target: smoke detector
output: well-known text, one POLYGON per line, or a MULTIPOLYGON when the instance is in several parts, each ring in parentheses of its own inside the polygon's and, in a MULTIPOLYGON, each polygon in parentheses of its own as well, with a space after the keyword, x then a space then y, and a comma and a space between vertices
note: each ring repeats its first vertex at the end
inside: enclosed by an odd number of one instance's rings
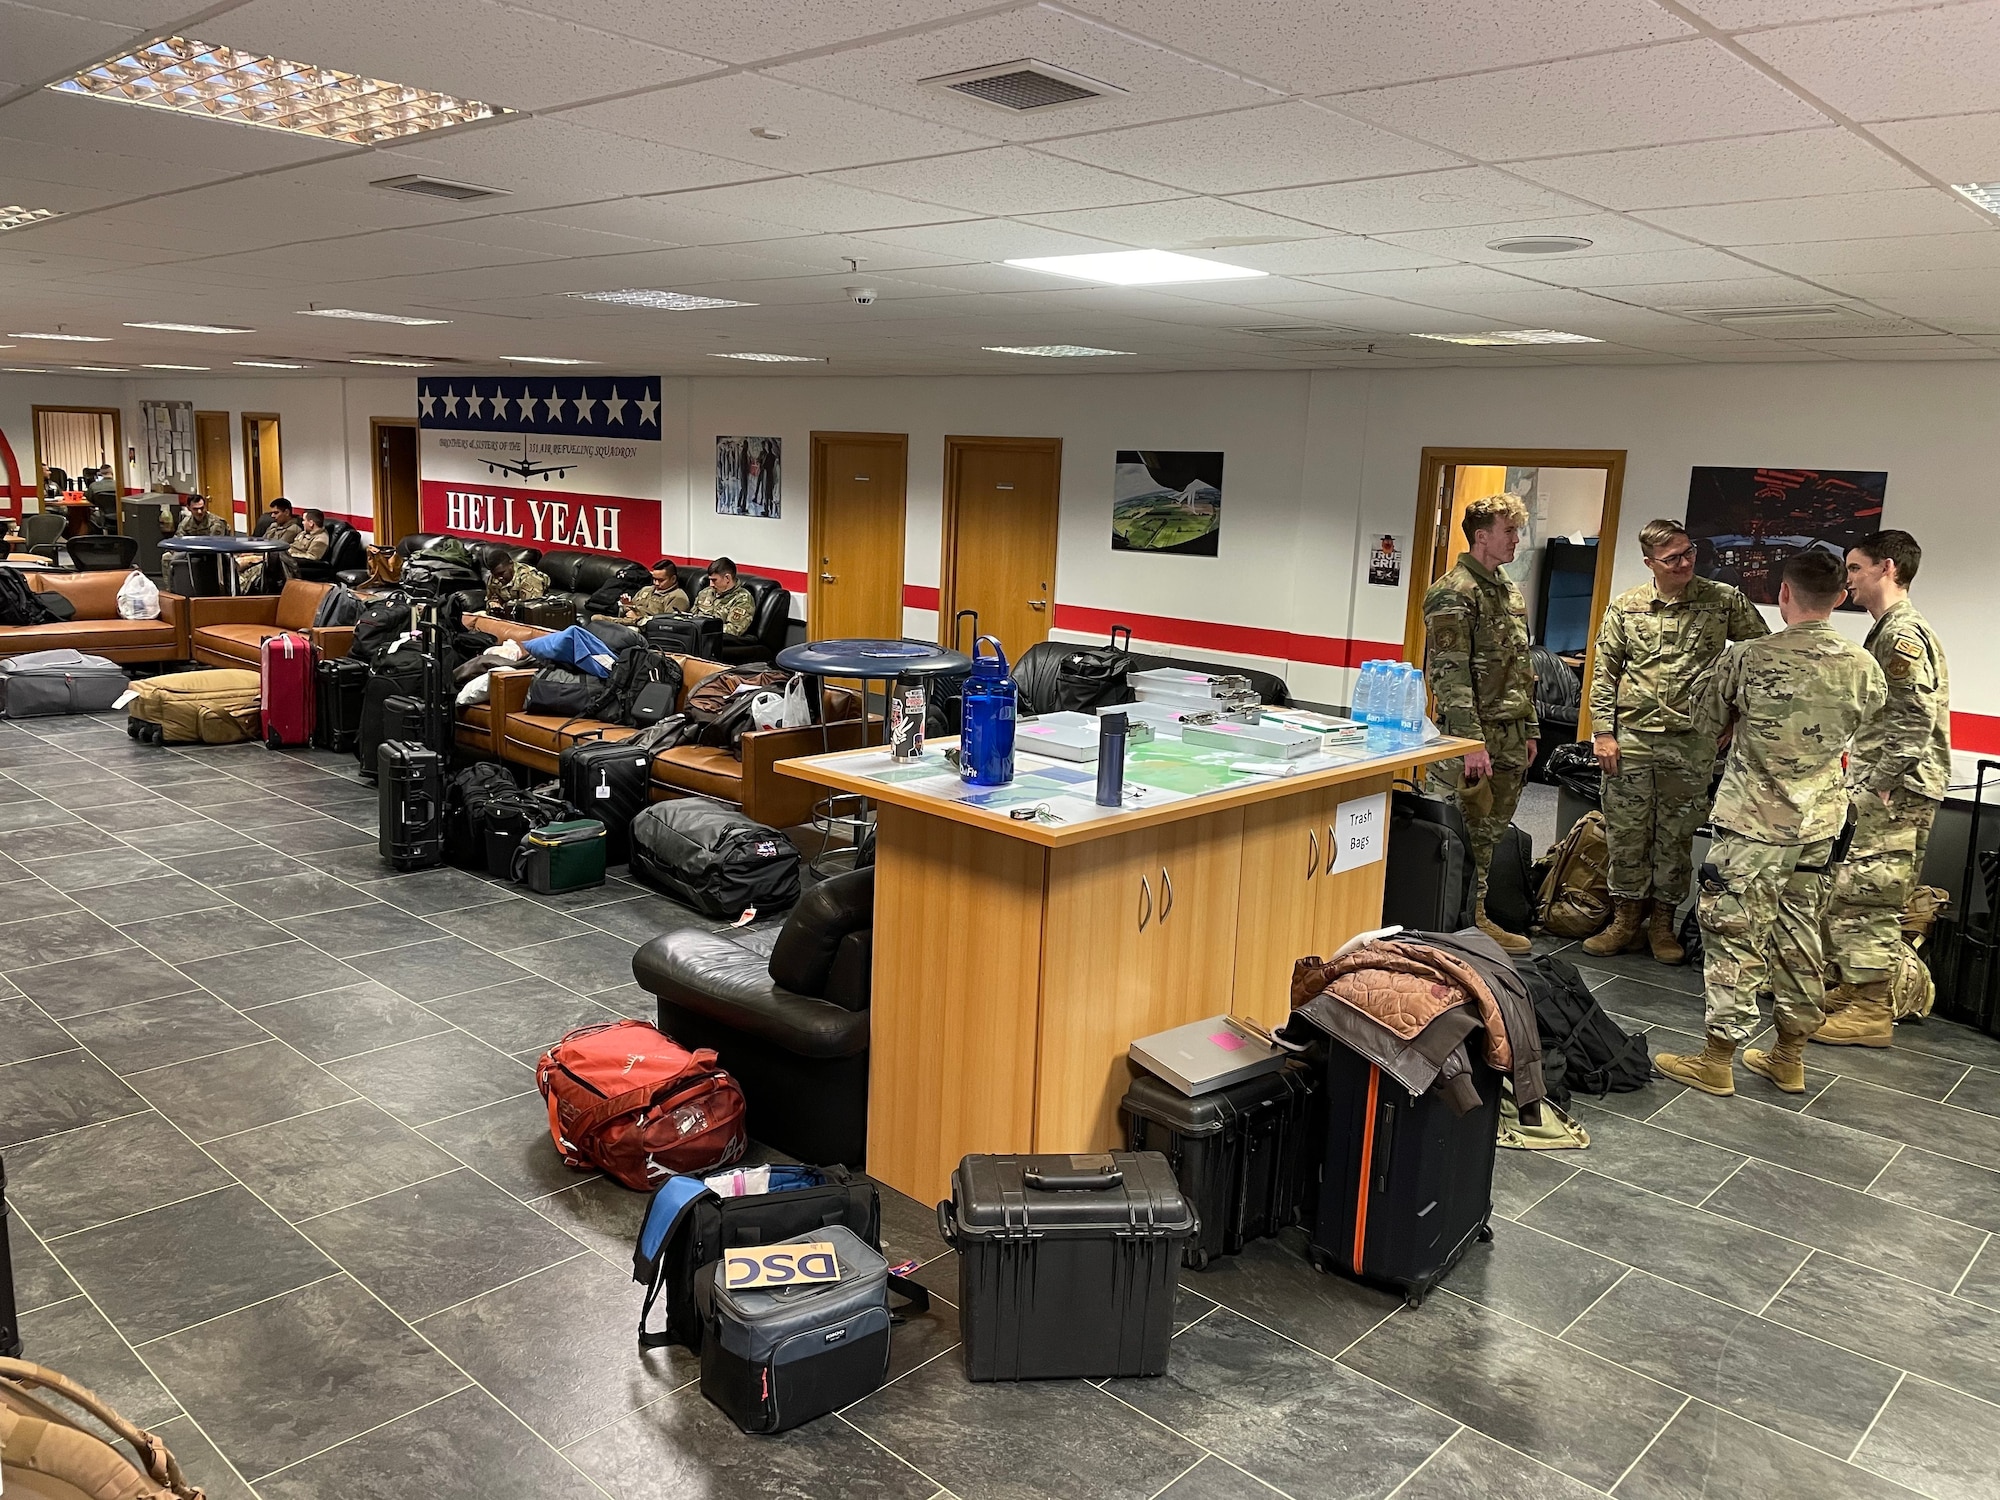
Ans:
POLYGON ((384 189, 455 201, 471 201, 491 197, 509 195, 510 190, 500 189, 418 175, 408 175, 371 182, 372 186, 384 189))
POLYGON ((1100 97, 1124 94, 1124 89, 1037 60, 1025 59, 920 80, 925 86, 943 89, 988 105, 1013 112, 1032 112, 1081 103, 1100 97))

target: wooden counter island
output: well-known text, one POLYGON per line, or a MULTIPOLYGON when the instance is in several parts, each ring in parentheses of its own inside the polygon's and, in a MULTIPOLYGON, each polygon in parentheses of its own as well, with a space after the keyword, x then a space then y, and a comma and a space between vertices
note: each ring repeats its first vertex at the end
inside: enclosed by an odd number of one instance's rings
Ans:
POLYGON ((1229 757, 1164 739, 1131 750, 1124 806, 1114 811, 1093 805, 1094 768, 1021 754, 1009 788, 963 786, 934 741, 916 766, 894 766, 883 747, 783 761, 781 772, 877 803, 868 1159, 869 1173, 925 1203, 948 1196, 950 1173, 965 1153, 1103 1151, 1122 1141, 1118 1106, 1130 1079, 1126 1050, 1133 1039, 1226 1011, 1273 1026, 1289 1015, 1289 974, 1298 956, 1328 953, 1353 934, 1380 925, 1391 778, 1475 747, 1460 739, 1363 757, 1315 756, 1282 780, 1229 771, 1229 757), (1024 822, 1007 815, 1022 806, 1047 812, 1024 822))

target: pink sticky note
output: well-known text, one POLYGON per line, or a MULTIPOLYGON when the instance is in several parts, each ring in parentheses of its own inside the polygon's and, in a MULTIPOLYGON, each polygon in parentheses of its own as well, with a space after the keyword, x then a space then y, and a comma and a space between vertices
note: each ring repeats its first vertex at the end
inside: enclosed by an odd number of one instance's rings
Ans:
POLYGON ((1233 1032, 1226 1031, 1211 1034, 1208 1039, 1223 1050, 1229 1051, 1240 1050, 1246 1044, 1241 1036, 1233 1032))

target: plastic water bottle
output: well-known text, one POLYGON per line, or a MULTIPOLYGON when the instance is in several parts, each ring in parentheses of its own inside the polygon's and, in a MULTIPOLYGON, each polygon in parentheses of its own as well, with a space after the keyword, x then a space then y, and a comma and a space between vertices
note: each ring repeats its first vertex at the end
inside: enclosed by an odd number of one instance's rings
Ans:
POLYGON ((1357 678, 1350 713, 1356 722, 1366 725, 1371 721, 1373 697, 1380 663, 1376 660, 1369 660, 1363 664, 1357 678))
POLYGON ((1399 711, 1396 695, 1400 685, 1395 663, 1378 660, 1367 665, 1372 674, 1366 744, 1371 753, 1396 749, 1399 711))
POLYGON ((1413 665, 1411 669, 1412 688, 1411 741, 1412 746, 1419 746, 1423 743, 1428 707, 1427 682, 1423 670, 1413 665))
POLYGON ((1406 663, 1399 667, 1397 677, 1397 742, 1399 748, 1413 748, 1420 743, 1422 722, 1424 711, 1424 688, 1422 673, 1412 665, 1406 663))

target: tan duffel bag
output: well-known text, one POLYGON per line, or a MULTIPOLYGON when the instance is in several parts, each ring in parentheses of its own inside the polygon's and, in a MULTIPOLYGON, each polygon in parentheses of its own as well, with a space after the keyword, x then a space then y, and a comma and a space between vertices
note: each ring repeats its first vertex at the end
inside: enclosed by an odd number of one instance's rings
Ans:
POLYGON ((11 1500, 204 1500, 204 1492, 188 1481, 162 1440, 132 1425, 87 1389, 50 1370, 23 1360, 0 1359, 0 1490, 11 1500), (52 1394, 90 1414, 138 1454, 138 1464, 64 1412, 30 1393, 37 1391, 52 1394))
POLYGON ((238 743, 259 738, 260 673, 243 669, 212 669, 173 673, 134 681, 128 712, 136 738, 143 726, 154 726, 153 740, 165 744, 199 743, 217 745, 238 743))

